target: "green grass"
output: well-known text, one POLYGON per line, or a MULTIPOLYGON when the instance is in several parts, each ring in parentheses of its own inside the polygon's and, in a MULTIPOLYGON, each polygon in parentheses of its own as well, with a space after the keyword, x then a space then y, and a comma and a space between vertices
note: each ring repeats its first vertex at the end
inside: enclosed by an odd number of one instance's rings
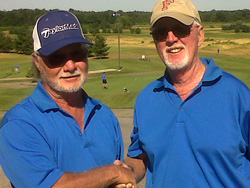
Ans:
POLYGON ((0 110, 7 110, 16 103, 23 99, 24 98, 29 94, 30 94, 33 89, 34 88, 22 88, 16 89, 14 88, 0 87, 0 94, 1 92, 0 102, 1 106, 0 110))
POLYGON ((215 30, 217 31, 212 31, 208 33, 205 33, 205 38, 215 38, 227 40, 237 39, 238 37, 238 39, 242 38, 249 37, 249 33, 236 33, 229 31, 219 31, 215 30))
POLYGON ((105 104, 112 108, 133 108, 134 100, 139 91, 148 83, 153 80, 159 77, 163 74, 163 71, 152 72, 136 73, 123 73, 123 69, 121 72, 110 72, 106 73, 108 82, 108 89, 103 89, 100 75, 96 74, 94 75, 90 75, 87 81, 84 86, 84 88, 90 96, 99 99, 105 104), (124 87, 128 89, 129 92, 124 92, 124 87))
MULTIPOLYGON (((153 80, 163 75, 164 71, 164 66, 158 56, 148 30, 148 27, 142 29, 142 34, 138 35, 133 35, 126 31, 121 34, 121 62, 122 71, 107 72, 108 87, 107 91, 102 88, 101 73, 97 74, 90 74, 87 81, 83 87, 89 95, 100 100, 105 104, 113 108, 133 108, 135 98, 140 90, 153 80), (147 60, 143 61, 139 60, 142 55, 146 55, 147 60), (123 87, 126 87, 130 92, 124 92, 123 87)), ((238 77, 250 87, 250 33, 238 33, 221 31, 219 23, 212 28, 205 26, 205 38, 209 38, 210 40, 205 41, 200 49, 200 57, 210 57, 214 58, 216 64, 222 68, 238 77), (217 56, 217 48, 221 48, 221 54, 217 56)), ((28 69, 31 65, 31 60, 30 56, 15 54, 0 54, 0 78, 25 77, 28 69), (17 63, 20 67, 19 73, 15 73, 13 69, 17 63)), ((117 41, 117 34, 105 34, 110 51, 109 58, 100 60, 101 59, 89 58, 89 64, 90 70, 111 69, 118 68, 117 41)), ((5 82, 14 82, 12 81, 0 81, 0 110, 6 110, 31 93, 33 88, 11 88, 1 85, 5 82)))
POLYGON ((27 55, 15 54, 10 53, 6 54, 0 54, 0 65, 1 63, 0 70, 0 78, 4 78, 9 77, 7 78, 18 77, 25 77, 29 68, 31 64, 31 57, 27 55), (19 67, 19 73, 15 73, 14 69, 17 64, 19 67))

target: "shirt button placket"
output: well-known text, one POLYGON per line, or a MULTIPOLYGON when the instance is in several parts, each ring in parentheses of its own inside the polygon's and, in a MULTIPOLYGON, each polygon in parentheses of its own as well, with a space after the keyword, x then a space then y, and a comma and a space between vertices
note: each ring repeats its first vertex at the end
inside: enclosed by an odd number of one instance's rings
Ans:
POLYGON ((183 107, 182 104, 179 108, 177 120, 178 123, 182 123, 184 120, 184 114, 185 112, 183 107))
POLYGON ((83 148, 87 147, 86 146, 86 141, 84 133, 83 134, 80 130, 78 134, 78 135, 80 138, 82 145, 83 148))

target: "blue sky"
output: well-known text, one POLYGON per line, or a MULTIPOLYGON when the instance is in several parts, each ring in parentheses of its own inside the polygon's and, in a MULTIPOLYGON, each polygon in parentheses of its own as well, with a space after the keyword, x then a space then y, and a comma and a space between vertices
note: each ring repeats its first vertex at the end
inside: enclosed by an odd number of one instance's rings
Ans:
MULTIPOLYGON (((41 1, 35 0, 0 0, 0 10, 7 10, 7 11, 15 9, 26 9, 24 8, 33 9, 37 8, 42 9, 44 8, 48 10, 57 8, 58 9, 68 10, 71 8, 76 10, 87 11, 98 11, 115 10, 113 11, 121 10, 126 11, 124 12, 137 10, 138 11, 151 11, 153 5, 156 0, 39 0, 41 1)), ((211 9, 220 10, 231 10, 246 9, 250 9, 250 0, 193 0, 197 7, 199 11, 213 10, 211 9)))

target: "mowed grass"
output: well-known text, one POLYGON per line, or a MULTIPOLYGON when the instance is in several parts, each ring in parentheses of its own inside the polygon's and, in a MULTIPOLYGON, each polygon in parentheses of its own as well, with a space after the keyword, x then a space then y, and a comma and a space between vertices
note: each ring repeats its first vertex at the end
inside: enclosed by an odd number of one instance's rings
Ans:
POLYGON ((0 101, 0 110, 6 111, 7 110, 13 105, 18 102, 24 98, 33 91, 33 87, 25 88, 14 88, 4 87, 0 86, 0 96, 1 94, 0 101))
POLYGON ((30 67, 31 63, 31 56, 18 54, 8 53, 0 53, 0 78, 6 78, 21 77, 25 77, 27 74, 28 68, 30 67), (14 70, 17 65, 19 66, 19 73, 15 73, 15 71, 14 70))
MULTIPOLYGON (((89 95, 100 100, 105 104, 112 108, 133 108, 135 98, 139 91, 150 82, 163 75, 165 67, 158 57, 156 50, 151 37, 148 31, 148 27, 142 29, 142 35, 133 35, 126 31, 121 34, 121 46, 120 50, 121 54, 120 64, 122 67, 121 71, 117 71, 107 72, 108 86, 108 90, 102 89, 101 77, 101 73, 89 74, 88 79, 83 87, 89 95), (145 61, 139 60, 143 54, 147 57, 145 61), (124 88, 127 88, 129 92, 124 92, 124 88)), ((215 28, 210 28, 206 25, 205 30, 205 40, 199 51, 201 57, 212 57, 217 65, 239 78, 250 88, 250 33, 245 33, 223 32, 219 27, 215 28), (217 48, 220 48, 220 55, 217 54, 217 48)), ((30 56, 15 54, 0 54, 0 78, 25 77, 31 64, 31 60, 30 56), (19 73, 14 73, 14 68, 18 64, 20 68, 19 73)), ((13 81, 0 80, 0 110, 6 110, 25 97, 32 92, 33 87, 26 86, 20 87, 20 82, 15 81, 18 87, 13 87, 13 81), (5 84, 12 81, 11 87, 5 84)), ((109 48, 109 59, 101 59, 89 58, 89 64, 90 71, 108 69, 118 69, 118 63, 117 34, 105 34, 109 48)))

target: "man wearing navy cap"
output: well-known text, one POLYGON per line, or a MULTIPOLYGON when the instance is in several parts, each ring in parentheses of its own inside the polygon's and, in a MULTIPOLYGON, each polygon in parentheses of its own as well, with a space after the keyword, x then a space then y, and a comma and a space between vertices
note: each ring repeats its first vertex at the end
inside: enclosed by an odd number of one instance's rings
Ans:
POLYGON ((122 137, 118 121, 109 108, 98 101, 88 96, 82 87, 87 77, 88 71, 87 51, 86 46, 92 44, 84 36, 78 20, 72 13, 58 10, 49 12, 38 19, 33 31, 34 47, 34 52, 32 55, 37 74, 42 79, 38 83, 32 94, 14 106, 7 112, 2 120, 0 130, 0 162, 5 173, 14 187, 27 187, 31 188, 46 187, 85 187, 97 188, 114 187, 136 187, 134 175, 132 171, 112 164, 115 159, 123 160, 123 144, 122 137))
POLYGON ((157 0, 153 9, 151 20, 151 32, 158 54, 166 67, 164 75, 160 78, 149 83, 138 95, 135 103, 134 116, 134 127, 131 134, 131 143, 128 150, 128 156, 125 160, 125 164, 115 160, 115 164, 124 166, 128 165, 135 171, 137 182, 141 179, 147 171, 146 188, 153 188, 250 188, 250 92, 248 87, 240 80, 218 67, 211 58, 199 58, 198 49, 204 38, 204 32, 199 14, 194 4, 189 0, 157 0))

